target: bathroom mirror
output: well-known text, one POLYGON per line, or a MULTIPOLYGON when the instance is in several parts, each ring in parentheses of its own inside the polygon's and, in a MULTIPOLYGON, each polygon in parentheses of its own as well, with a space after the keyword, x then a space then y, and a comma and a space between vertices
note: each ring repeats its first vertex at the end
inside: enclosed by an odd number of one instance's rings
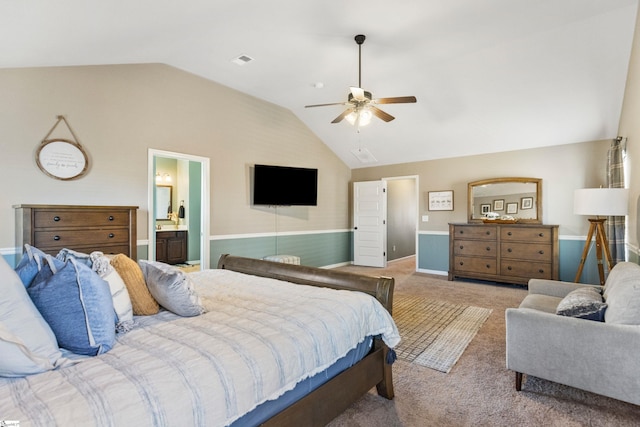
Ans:
POLYGON ((508 178, 498 178, 481 180, 468 183, 468 214, 469 222, 481 222, 489 218, 512 218, 519 223, 542 223, 542 178, 510 177, 508 178))
POLYGON ((172 212, 172 186, 168 185, 157 185, 155 189, 155 206, 156 220, 168 220, 168 214, 172 212))

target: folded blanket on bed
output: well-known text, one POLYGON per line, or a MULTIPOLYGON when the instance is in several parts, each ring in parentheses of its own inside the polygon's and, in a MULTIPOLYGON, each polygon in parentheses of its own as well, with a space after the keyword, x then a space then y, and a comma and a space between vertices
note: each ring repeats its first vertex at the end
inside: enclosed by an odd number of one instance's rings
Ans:
POLYGON ((87 359, 73 366, 23 378, 0 378, 0 413, 5 419, 20 420, 22 425, 48 426, 53 425, 227 425, 265 401, 275 399, 300 381, 326 368, 348 352, 367 336, 380 335, 391 348, 401 339, 390 315, 374 298, 363 293, 304 286, 222 270, 210 270, 191 274, 208 312, 200 316, 183 318, 166 311, 153 316, 136 317, 137 327, 119 338, 111 352, 87 359))

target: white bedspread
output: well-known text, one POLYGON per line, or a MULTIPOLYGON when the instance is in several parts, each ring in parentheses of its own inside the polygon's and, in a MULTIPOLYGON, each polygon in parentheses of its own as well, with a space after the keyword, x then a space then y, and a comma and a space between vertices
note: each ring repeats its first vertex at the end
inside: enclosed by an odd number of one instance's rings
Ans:
POLYGON ((0 379, 0 420, 20 420, 20 426, 175 426, 179 425, 222 426, 229 424, 264 401, 276 398, 302 380, 328 367, 369 335, 381 335, 389 347, 395 347, 401 339, 389 313, 372 297, 362 293, 302 286, 274 280, 245 275, 226 270, 209 270, 191 274, 209 312, 198 317, 182 318, 165 311, 157 315, 136 318, 138 325, 133 331, 119 337, 116 346, 109 352, 69 367, 21 379, 0 379))

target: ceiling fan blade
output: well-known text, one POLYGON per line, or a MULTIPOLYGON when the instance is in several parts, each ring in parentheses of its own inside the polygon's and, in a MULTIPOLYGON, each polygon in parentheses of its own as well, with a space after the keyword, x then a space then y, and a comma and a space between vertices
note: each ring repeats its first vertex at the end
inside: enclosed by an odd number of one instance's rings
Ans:
POLYGON ((318 107, 327 106, 340 105, 344 105, 348 104, 344 102, 341 102, 337 103, 332 103, 320 104, 310 105, 306 105, 305 108, 318 107))
POLYGON ((378 104, 382 104, 403 103, 416 103, 417 101, 416 97, 414 96, 405 96, 401 97, 397 97, 381 98, 375 100, 374 102, 378 104))
POLYGON ((368 99, 365 96, 365 92, 362 88, 356 87, 350 87, 351 94, 352 94, 354 99, 358 101, 364 101, 368 99))
POLYGON ((386 122, 389 122, 395 119, 395 117, 371 105, 370 104, 369 108, 374 115, 386 122))
POLYGON ((352 112, 355 110, 352 108, 348 108, 350 109, 347 109, 332 121, 331 123, 337 123, 341 122, 344 118, 352 112))

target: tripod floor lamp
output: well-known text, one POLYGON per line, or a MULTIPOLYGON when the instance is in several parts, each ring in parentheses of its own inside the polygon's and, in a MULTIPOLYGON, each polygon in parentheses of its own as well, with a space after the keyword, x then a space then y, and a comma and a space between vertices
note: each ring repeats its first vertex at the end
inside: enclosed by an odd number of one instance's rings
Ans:
POLYGON ((597 218, 589 218, 590 226, 581 258, 579 267, 575 279, 575 283, 579 282, 588 253, 591 246, 592 238, 595 238, 595 242, 597 265, 599 273, 600 285, 604 285, 605 281, 603 253, 605 255, 609 271, 613 268, 613 264, 608 242, 604 226, 607 216, 625 216, 628 212, 628 190, 619 188, 591 188, 589 189, 581 189, 575 190, 574 197, 574 214, 581 215, 595 216, 597 218))

